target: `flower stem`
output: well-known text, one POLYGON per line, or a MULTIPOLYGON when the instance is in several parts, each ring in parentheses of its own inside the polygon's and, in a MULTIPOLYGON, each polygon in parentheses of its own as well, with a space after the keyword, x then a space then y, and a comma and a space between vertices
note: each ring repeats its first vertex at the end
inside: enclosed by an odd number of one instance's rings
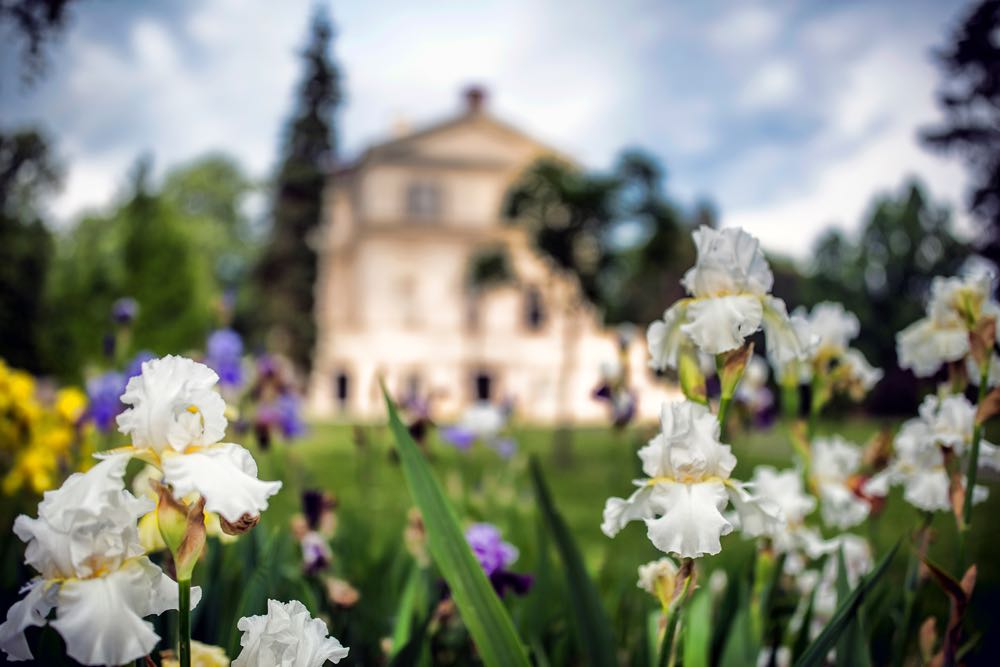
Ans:
POLYGON ((721 396, 717 415, 720 426, 720 438, 724 439, 726 436, 726 421, 728 410, 733 397, 721 396))
POLYGON ((670 667, 674 664, 676 640, 680 617, 688 597, 689 589, 694 576, 693 563, 690 559, 686 559, 686 563, 682 566, 680 571, 687 571, 682 589, 668 611, 667 625, 665 629, 658 662, 658 667, 670 667))
POLYGON ((191 583, 190 579, 178 581, 178 604, 179 612, 178 635, 178 649, 179 663, 180 667, 190 667, 191 663, 190 648, 191 637, 190 626, 190 597, 191 583))
POLYGON ((902 622, 897 628, 896 645, 892 663, 893 667, 901 667, 904 661, 916 610, 917 595, 919 591, 920 581, 919 577, 920 557, 933 516, 931 512, 923 512, 920 524, 914 535, 914 544, 910 554, 904 586, 904 608, 902 622))
MULTIPOLYGON (((983 426, 977 418, 974 428, 967 467, 964 503, 959 538, 959 551, 960 573, 964 566, 965 540, 971 526, 973 499, 977 479, 980 444, 983 433, 983 426)), ((977 408, 982 404, 987 394, 990 363, 989 356, 980 367, 980 378, 977 402, 977 408)))

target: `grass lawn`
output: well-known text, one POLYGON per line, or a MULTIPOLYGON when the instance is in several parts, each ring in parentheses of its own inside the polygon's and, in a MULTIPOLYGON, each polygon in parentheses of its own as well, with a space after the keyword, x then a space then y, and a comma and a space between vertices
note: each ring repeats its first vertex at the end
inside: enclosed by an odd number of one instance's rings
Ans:
MULTIPOLYGON (((604 502, 610 495, 626 496, 640 471, 635 451, 652 433, 639 430, 615 432, 605 428, 583 428, 572 431, 571 444, 557 444, 554 431, 527 427, 516 433, 520 452, 508 462, 486 447, 479 446, 462 453, 430 436, 427 450, 435 471, 463 520, 494 522, 523 553, 518 565, 529 572, 537 560, 538 527, 527 470, 528 455, 539 457, 556 502, 598 580, 613 615, 621 596, 634 589, 636 566, 660 555, 648 542, 641 524, 633 524, 611 541, 599 531, 604 502)), ((325 489, 337 496, 343 529, 351 522, 368 522, 372 539, 382 546, 402 545, 401 535, 408 508, 412 505, 402 472, 396 463, 388 430, 383 425, 361 426, 316 423, 304 439, 289 445, 281 445, 259 456, 264 477, 285 479, 286 488, 275 500, 267 518, 281 523, 298 510, 298 493, 303 489, 325 489)), ((972 626, 982 632, 991 628, 991 610, 1000 604, 1000 544, 995 519, 1000 513, 1000 489, 994 477, 985 481, 991 488, 991 499, 976 508, 968 552, 980 568, 972 609, 972 626)), ((909 553, 907 536, 919 519, 917 511, 894 494, 880 515, 857 529, 871 539, 878 557, 900 539, 905 540, 889 581, 893 587, 901 587, 909 553)), ((754 466, 764 464, 786 467, 793 465, 792 447, 782 424, 769 431, 737 434, 729 438, 739 462, 734 477, 748 479, 754 466)), ((952 572, 956 566, 956 531, 951 514, 939 513, 934 520, 934 541, 930 549, 930 558, 952 572)), ((723 553, 703 560, 703 567, 732 566, 749 558, 754 545, 736 534, 723 539, 723 553)), ((835 432, 862 444, 881 426, 875 421, 854 419, 822 424, 819 434, 835 432)), ((924 585, 922 599, 924 613, 946 613, 947 599, 934 585, 924 585)), ((982 647, 988 655, 1000 649, 1000 641, 987 633, 982 647)))

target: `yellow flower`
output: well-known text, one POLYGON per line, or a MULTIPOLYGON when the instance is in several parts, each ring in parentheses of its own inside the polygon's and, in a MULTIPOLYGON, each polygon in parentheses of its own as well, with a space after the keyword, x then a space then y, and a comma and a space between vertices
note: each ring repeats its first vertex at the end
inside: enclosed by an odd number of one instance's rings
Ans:
POLYGON ((60 417, 71 424, 75 424, 79 420, 87 406, 87 398, 85 393, 76 387, 68 387, 57 391, 55 404, 56 410, 60 417))
POLYGON ((36 446, 31 446, 19 453, 13 468, 5 477, 2 484, 2 488, 5 495, 12 495, 26 485, 30 486, 34 493, 39 494, 54 487, 57 462, 54 452, 47 448, 36 446))
POLYGON ((7 391, 11 402, 15 405, 30 419, 36 419, 41 411, 41 407, 38 403, 35 396, 36 386, 34 378, 26 372, 18 370, 11 370, 7 378, 7 391))
MULTIPOLYGON (((200 642, 192 640, 191 645, 191 667, 230 667, 230 661, 221 647, 204 644, 200 642)), ((163 667, 179 667, 179 662, 171 651, 169 654, 164 654, 161 663, 163 667)))

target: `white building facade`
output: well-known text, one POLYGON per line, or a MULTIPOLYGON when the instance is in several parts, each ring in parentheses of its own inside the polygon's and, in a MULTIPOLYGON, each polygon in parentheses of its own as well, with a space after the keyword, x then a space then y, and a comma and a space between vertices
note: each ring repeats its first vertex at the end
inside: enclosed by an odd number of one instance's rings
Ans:
MULTIPOLYGON (((502 205, 508 188, 534 160, 554 152, 484 111, 482 92, 473 89, 466 93, 466 106, 457 118, 372 146, 351 166, 334 174, 326 194, 323 223, 317 240, 320 265, 316 291, 317 344, 308 392, 308 407, 312 417, 367 420, 385 418, 379 378, 397 398, 413 395, 431 399, 434 416, 446 421, 477 400, 512 400, 517 420, 538 423, 606 421, 608 407, 591 396, 601 381, 601 365, 618 359, 617 333, 601 327, 595 310, 581 298, 576 281, 534 251, 524 230, 502 219, 502 205), (505 256, 514 279, 490 288, 474 289, 468 277, 472 265, 483 253, 505 256)), ((639 397, 640 417, 655 418, 662 400, 676 396, 676 389, 650 373, 641 329, 627 349, 630 384, 639 397)))

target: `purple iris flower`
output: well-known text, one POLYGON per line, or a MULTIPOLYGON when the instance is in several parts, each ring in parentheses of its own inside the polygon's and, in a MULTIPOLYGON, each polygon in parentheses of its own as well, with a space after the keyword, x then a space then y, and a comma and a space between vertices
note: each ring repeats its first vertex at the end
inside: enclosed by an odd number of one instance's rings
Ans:
POLYGON ((115 323, 123 325, 129 324, 134 320, 138 313, 138 304, 135 299, 128 297, 117 299, 112 305, 112 318, 115 323))
POLYGON ((485 572, 488 576, 505 568, 516 560, 518 552, 514 546, 502 540, 501 533, 497 527, 488 523, 477 523, 470 526, 466 531, 466 538, 485 572))
POLYGON ((277 402, 277 418, 278 424, 282 431, 283 435, 287 438, 297 437, 305 433, 306 427, 301 415, 301 402, 298 396, 289 392, 278 397, 277 402))
POLYGON ((468 543, 498 595, 502 597, 508 589, 519 595, 527 594, 533 582, 531 575, 514 573, 507 569, 517 559, 518 552, 515 546, 503 541, 499 529, 491 524, 485 523, 477 523, 470 526, 465 533, 468 543))
POLYGON ((499 438, 491 443, 493 448, 499 455, 505 459, 511 458, 517 451, 517 442, 512 438, 499 438))
POLYGON ((228 328, 215 330, 208 338, 206 345, 206 364, 218 373, 220 378, 220 384, 224 386, 237 387, 241 385, 243 380, 242 366, 243 340, 237 332, 228 328))
POLYGON ((125 407, 119 400, 124 391, 127 379, 120 373, 111 371, 88 379, 86 385, 88 400, 87 415, 101 432, 109 432, 114 426, 116 416, 122 412, 125 407))
POLYGON ((157 357, 153 353, 147 350, 142 351, 138 352, 128 365, 126 369, 126 380, 141 375, 142 369, 142 363, 155 359, 157 357))
POLYGON ((441 438, 461 451, 465 451, 469 450, 477 438, 476 433, 460 426, 447 426, 440 429, 441 438))

